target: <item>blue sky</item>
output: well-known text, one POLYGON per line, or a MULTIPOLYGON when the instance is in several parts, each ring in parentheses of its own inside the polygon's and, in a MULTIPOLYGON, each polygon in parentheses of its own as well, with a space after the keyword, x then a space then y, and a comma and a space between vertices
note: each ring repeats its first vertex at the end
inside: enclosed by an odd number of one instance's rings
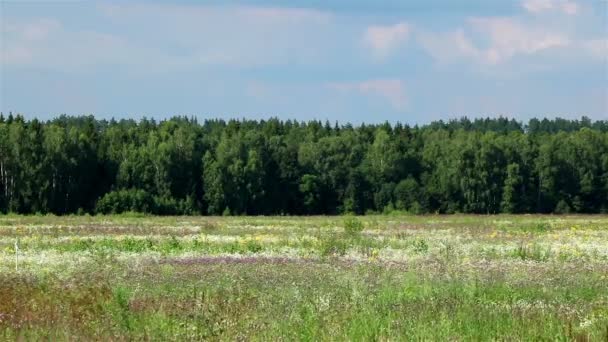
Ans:
POLYGON ((378 1, 346 0, 191 1, 101 2, 72 0, 58 1, 11 1, 0 1, 0 111, 11 111, 46 119, 61 114, 93 114, 99 117, 163 118, 182 114, 208 118, 265 118, 273 116, 302 120, 317 119, 352 123, 398 121, 412 124, 464 116, 508 116, 524 121, 532 117, 554 117, 608 119, 608 2, 601 0, 483 0, 460 1, 446 0, 378 1))

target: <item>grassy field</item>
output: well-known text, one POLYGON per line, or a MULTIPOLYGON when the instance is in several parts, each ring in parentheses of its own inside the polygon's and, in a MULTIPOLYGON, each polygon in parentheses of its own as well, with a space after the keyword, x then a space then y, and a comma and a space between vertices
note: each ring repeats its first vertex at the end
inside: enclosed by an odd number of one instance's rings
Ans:
POLYGON ((108 217, 0 216, 0 339, 107 340, 407 340, 587 340, 608 341, 608 216, 387 216, 347 217, 108 217))

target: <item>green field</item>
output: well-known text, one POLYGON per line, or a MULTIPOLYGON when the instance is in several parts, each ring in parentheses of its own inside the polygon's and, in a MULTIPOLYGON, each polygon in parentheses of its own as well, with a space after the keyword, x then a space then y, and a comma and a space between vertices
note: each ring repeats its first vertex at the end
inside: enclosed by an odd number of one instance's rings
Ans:
POLYGON ((350 217, 200 217, 74 216, 0 216, 0 339, 51 340, 399 340, 608 340, 608 216, 525 216, 380 216, 350 217))

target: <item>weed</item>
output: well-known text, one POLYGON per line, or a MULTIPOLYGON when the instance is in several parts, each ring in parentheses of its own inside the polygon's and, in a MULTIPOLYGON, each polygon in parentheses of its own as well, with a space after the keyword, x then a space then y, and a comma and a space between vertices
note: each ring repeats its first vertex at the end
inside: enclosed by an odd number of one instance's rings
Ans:
POLYGON ((420 238, 414 240, 413 245, 412 243, 414 251, 418 253, 425 253, 427 252, 429 248, 428 244, 424 239, 420 238))

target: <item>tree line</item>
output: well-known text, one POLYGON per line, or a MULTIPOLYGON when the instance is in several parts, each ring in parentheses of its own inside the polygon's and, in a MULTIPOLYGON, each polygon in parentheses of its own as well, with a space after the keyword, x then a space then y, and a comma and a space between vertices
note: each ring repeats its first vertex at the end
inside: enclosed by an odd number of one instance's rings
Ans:
POLYGON ((315 121, 303 122, 288 120, 206 120, 200 124, 196 118, 176 117, 158 122, 154 120, 98 120, 91 116, 71 117, 63 116, 47 121, 0 114, 0 211, 19 213, 117 213, 131 211, 159 214, 305 215, 402 211, 412 213, 601 213, 608 212, 608 121, 532 119, 526 124, 508 118, 440 121, 421 126, 383 124, 354 126, 315 121))

